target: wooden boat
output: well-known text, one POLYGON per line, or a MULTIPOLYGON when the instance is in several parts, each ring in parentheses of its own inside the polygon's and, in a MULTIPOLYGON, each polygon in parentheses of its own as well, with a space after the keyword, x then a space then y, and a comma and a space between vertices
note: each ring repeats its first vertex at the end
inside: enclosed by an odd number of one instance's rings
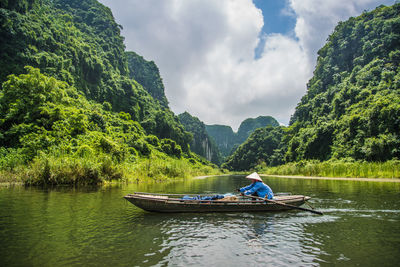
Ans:
POLYGON ((158 194, 150 193, 136 192, 133 194, 129 194, 123 197, 136 206, 146 211, 159 212, 242 212, 265 211, 275 211, 292 209, 293 207, 297 207, 305 203, 311 197, 300 195, 293 195, 275 196, 272 202, 267 202, 263 200, 256 200, 240 198, 236 201, 206 200, 183 200, 181 197, 185 195, 194 196, 198 195, 180 194, 158 194))

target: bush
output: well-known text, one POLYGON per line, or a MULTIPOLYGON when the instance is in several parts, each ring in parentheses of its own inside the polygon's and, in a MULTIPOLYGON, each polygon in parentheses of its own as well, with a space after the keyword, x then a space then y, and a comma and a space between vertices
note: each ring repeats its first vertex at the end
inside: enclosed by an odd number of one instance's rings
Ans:
POLYGON ((161 142, 161 148, 163 152, 169 155, 177 157, 177 158, 181 158, 182 154, 182 150, 180 146, 174 141, 170 139, 162 139, 161 142))
POLYGON ((10 171, 14 170, 17 166, 22 165, 26 162, 26 157, 22 154, 20 150, 16 149, 0 147, 0 170, 5 170, 10 171))

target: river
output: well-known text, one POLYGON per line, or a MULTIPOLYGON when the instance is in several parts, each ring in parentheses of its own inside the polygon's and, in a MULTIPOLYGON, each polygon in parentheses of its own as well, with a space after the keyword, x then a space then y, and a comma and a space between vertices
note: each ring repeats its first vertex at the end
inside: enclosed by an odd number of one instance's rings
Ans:
POLYGON ((310 203, 325 214, 323 216, 296 210, 282 212, 179 214, 161 214, 142 211, 123 199, 124 195, 136 191, 178 193, 231 193, 235 188, 246 185, 248 181, 242 176, 221 176, 166 183, 120 185, 76 188, 64 187, 47 188, 14 186, 0 188, 0 266, 332 266, 398 266, 400 259, 400 183, 298 179, 264 177, 264 181, 276 192, 290 192, 294 194, 304 194, 312 197, 310 203))

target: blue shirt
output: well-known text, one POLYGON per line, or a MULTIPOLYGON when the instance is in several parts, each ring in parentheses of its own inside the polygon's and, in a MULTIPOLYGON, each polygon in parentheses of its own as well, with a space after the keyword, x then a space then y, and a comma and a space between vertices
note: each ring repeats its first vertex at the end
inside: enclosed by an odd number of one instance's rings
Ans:
POLYGON ((268 197, 266 198, 271 199, 275 196, 274 195, 273 192, 269 186, 260 181, 258 181, 253 183, 248 186, 241 188, 240 191, 246 195, 251 195, 255 193, 257 193, 258 196, 262 198, 265 198, 266 194, 268 197))

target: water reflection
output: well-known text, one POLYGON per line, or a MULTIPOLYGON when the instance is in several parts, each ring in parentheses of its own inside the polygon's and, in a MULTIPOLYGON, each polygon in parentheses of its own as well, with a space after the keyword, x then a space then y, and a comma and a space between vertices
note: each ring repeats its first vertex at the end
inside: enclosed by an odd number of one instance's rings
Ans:
MULTIPOLYGON (((298 263, 312 263, 321 250, 309 245, 300 246, 305 234, 301 222, 304 218, 292 220, 293 217, 277 213, 271 214, 259 214, 183 214, 171 217, 170 215, 159 216, 155 224, 159 227, 159 231, 153 231, 151 236, 143 239, 152 240, 153 244, 140 254, 144 260, 142 263, 151 265, 153 259, 160 260, 159 265, 168 264, 174 266, 184 266, 189 264, 199 266, 230 262, 240 265, 252 262, 262 265, 268 263, 276 265, 292 265, 298 263)), ((146 215, 148 223, 156 216, 146 215)), ((142 228, 146 232, 146 227, 142 228)))
POLYGON ((322 216, 300 211, 247 213, 164 214, 144 212, 121 198, 126 194, 136 191, 182 193, 227 193, 248 183, 242 176, 228 177, 216 177, 200 180, 185 180, 168 184, 139 184, 89 188, 34 188, 30 187, 0 188, 0 266, 73 266, 77 265, 92 266, 185 266, 189 265, 206 266, 219 264, 235 266, 244 265, 264 266, 268 264, 275 266, 297 266, 382 264, 395 265, 400 259, 400 221, 399 184, 346 181, 326 181, 268 178, 266 182, 277 192, 290 192, 311 195, 313 205, 326 214, 322 216), (376 255, 372 260, 370 255, 376 255))

